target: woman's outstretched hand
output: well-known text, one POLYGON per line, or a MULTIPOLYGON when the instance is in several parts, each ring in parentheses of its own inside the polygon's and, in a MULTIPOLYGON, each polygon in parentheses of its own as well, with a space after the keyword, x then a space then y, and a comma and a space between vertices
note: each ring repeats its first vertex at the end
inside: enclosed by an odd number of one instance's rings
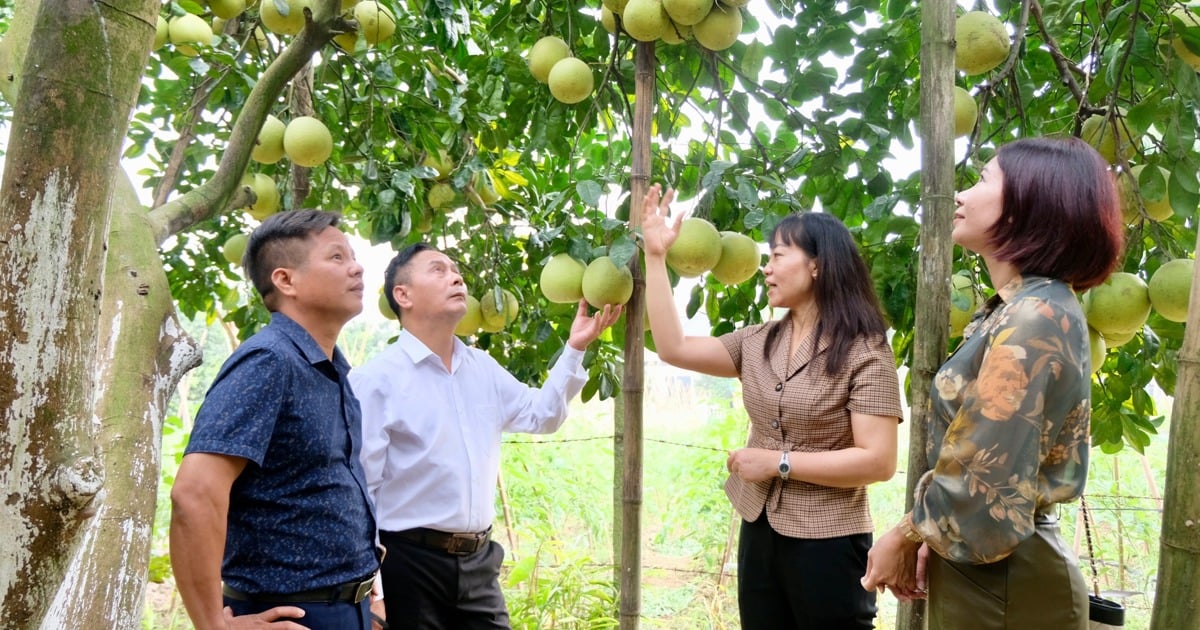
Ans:
POLYGON ((661 184, 653 184, 647 192, 643 201, 642 229, 644 244, 644 249, 647 256, 665 256, 666 252, 678 237, 679 231, 683 218, 683 213, 670 221, 670 205, 676 196, 673 188, 668 188, 665 194, 661 193, 661 184))

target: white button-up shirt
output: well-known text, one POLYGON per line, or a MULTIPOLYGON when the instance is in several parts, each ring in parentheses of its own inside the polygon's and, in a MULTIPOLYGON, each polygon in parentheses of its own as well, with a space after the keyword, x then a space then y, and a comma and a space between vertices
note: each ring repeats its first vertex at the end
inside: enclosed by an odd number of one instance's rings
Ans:
POLYGON ((477 532, 493 524, 502 432, 551 433, 559 429, 567 414, 569 401, 580 392, 588 377, 582 367, 583 353, 566 345, 541 389, 529 387, 516 379, 486 352, 467 346, 456 338, 449 373, 438 356, 407 331, 402 331, 396 342, 350 373, 349 380, 362 408, 363 445, 361 455, 371 497, 375 504, 379 529, 392 532, 421 527, 450 532, 477 532))

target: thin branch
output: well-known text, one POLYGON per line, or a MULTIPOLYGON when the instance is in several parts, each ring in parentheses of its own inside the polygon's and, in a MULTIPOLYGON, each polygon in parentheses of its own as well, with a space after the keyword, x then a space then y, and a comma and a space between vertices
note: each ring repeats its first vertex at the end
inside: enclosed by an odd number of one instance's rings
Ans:
POLYGON ((1009 54, 998 76, 1002 79, 1014 72, 1017 59, 1025 42, 1030 10, 1030 3, 1036 0, 1024 0, 1022 3, 1021 14, 1015 30, 1015 38, 1010 48, 1009 54))
MULTIPOLYGON (((770 170, 770 163, 768 149, 761 141, 754 132, 749 120, 730 102, 729 104, 730 110, 746 127, 749 135, 760 154, 762 160, 764 171, 770 170)), ((722 100, 728 102, 728 97, 721 87, 721 80, 717 66, 715 62, 716 57, 716 53, 710 53, 706 55, 706 65, 708 65, 714 82, 714 89, 718 94, 722 100)))
POLYGON ((1046 28, 1040 3, 1036 0, 1030 0, 1032 13, 1044 40, 1054 61, 1063 82, 1075 97, 1076 101, 1080 103, 1085 103, 1085 95, 1075 78, 1074 74, 1085 75, 1084 71, 1072 62, 1062 51, 1056 40, 1050 34, 1046 28))
POLYGON ((789 117, 795 119, 798 127, 811 127, 816 125, 815 121, 805 115, 792 105, 789 98, 764 86, 746 75, 724 57, 716 57, 717 61, 729 69, 744 83, 752 87, 756 91, 761 92, 773 98, 782 105, 789 112, 789 117))

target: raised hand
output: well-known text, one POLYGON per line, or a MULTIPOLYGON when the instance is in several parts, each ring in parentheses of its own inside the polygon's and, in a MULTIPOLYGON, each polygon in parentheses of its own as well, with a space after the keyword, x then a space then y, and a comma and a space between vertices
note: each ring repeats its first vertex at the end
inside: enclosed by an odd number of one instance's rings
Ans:
POLYGON ((606 305, 589 316, 587 300, 580 300, 575 319, 572 324, 567 343, 573 348, 582 351, 604 331, 617 321, 623 309, 621 305, 606 305))
POLYGON ((643 208, 642 229, 644 244, 644 249, 647 256, 663 256, 678 236, 681 224, 684 217, 682 213, 670 221, 670 205, 676 196, 673 188, 668 188, 665 194, 661 194, 661 184, 655 184, 650 187, 643 200, 643 208))

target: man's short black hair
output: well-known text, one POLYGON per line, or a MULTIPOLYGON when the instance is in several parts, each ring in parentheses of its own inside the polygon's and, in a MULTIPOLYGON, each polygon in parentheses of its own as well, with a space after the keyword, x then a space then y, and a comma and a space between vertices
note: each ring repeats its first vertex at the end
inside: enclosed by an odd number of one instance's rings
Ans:
POLYGON ((438 251, 432 246, 423 242, 417 242, 406 247, 396 254, 389 263, 385 271, 384 286, 384 291, 389 307, 400 318, 400 308, 393 295, 395 286, 409 282, 408 266, 412 259, 421 252, 430 251, 438 251))
POLYGON ((341 216, 333 212, 311 209, 277 212, 268 217, 251 233, 242 261, 243 268, 268 309, 274 312, 275 290, 271 277, 275 269, 299 267, 308 257, 308 248, 303 244, 329 227, 338 227, 341 216))

